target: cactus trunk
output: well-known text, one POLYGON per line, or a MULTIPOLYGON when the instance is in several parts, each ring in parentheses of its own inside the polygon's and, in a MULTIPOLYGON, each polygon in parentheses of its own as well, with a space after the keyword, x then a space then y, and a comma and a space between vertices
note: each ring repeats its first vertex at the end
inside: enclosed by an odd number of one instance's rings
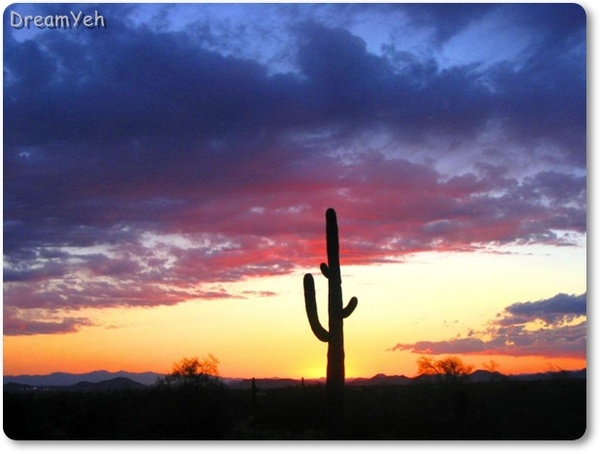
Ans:
POLYGON ((331 413, 330 418, 334 426, 339 426, 343 409, 345 377, 345 362, 343 327, 343 319, 349 316, 357 306, 357 299, 353 297, 345 309, 343 305, 339 253, 339 245, 337 220, 335 211, 330 208, 326 213, 327 264, 322 263, 320 267, 322 273, 328 280, 328 302, 329 330, 324 329, 319 321, 317 313, 314 280, 311 274, 306 274, 304 278, 304 288, 306 311, 312 331, 319 340, 328 343, 327 364, 327 374, 326 391, 331 413))

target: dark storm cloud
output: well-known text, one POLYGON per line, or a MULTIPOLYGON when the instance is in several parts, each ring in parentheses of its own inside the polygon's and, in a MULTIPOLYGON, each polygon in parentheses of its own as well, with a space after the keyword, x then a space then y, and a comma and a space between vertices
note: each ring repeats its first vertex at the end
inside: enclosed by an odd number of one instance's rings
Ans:
POLYGON ((516 303, 509 306, 491 322, 487 330, 479 333, 470 330, 467 336, 443 341, 421 341, 411 344, 398 343, 390 350, 410 351, 414 353, 439 355, 444 354, 473 354, 558 357, 574 356, 584 358, 586 354, 587 332, 587 320, 572 324, 576 320, 586 316, 586 294, 578 295, 559 294, 547 299, 533 302, 516 303), (541 321, 545 326, 536 329, 526 328, 525 324, 541 321))
MULTIPOLYGON (((499 10, 497 5, 322 5, 236 6, 265 12, 264 21, 278 21, 279 31, 236 26, 226 19, 217 24, 196 4, 198 19, 176 30, 173 5, 157 11, 143 24, 138 15, 151 6, 85 5, 84 12, 101 11, 108 23, 107 29, 45 30, 27 34, 11 29, 4 14, 4 305, 56 308, 170 304, 211 293, 199 284, 285 273, 308 262, 320 247, 322 216, 328 205, 337 207, 347 233, 346 252, 348 263, 371 263, 409 252, 436 249, 470 249, 482 244, 531 243, 564 244, 569 241, 555 231, 585 233, 585 20, 577 6, 504 6, 518 24, 539 37, 514 61, 441 67, 435 53, 425 57, 395 43, 379 54, 368 50, 368 36, 359 36, 349 28, 363 12, 376 23, 382 14, 401 14, 410 26, 430 28, 437 49, 473 23, 499 10), (468 166, 453 174, 436 167, 438 160, 459 158, 470 148, 481 149, 468 166), (166 240, 157 250, 148 249, 147 236, 179 235, 190 243, 184 246, 166 240), (276 56, 285 60, 289 70, 275 71, 268 65, 270 48, 261 42, 281 44, 276 56), (254 53, 244 54, 242 44, 255 43, 254 53), (525 163, 531 164, 525 176, 517 176, 525 163), (277 10, 288 22, 268 14, 277 10), (493 135, 493 149, 483 140, 493 135)), ((62 5, 28 5, 29 10, 44 14, 65 14, 62 5)), ((233 5, 212 6, 227 12, 233 5)))

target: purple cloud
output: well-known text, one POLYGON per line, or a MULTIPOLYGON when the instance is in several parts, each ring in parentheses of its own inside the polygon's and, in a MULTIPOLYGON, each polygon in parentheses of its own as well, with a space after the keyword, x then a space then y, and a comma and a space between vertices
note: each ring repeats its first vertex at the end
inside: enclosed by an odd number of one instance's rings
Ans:
MULTIPOLYGON (((286 273, 310 265, 321 255, 323 212, 330 206, 337 208, 345 238, 344 263, 371 263, 402 259, 404 254, 430 250, 467 250, 507 244, 570 245, 586 233, 586 145, 585 14, 578 5, 105 5, 100 9, 109 27, 67 34, 45 29, 26 35, 7 24, 10 9, 25 8, 37 14, 63 14, 62 5, 15 5, 4 12, 4 305, 9 307, 79 309, 86 307, 143 306, 180 303, 191 298, 214 297, 212 284, 286 273), (509 59, 453 63, 453 54, 440 59, 446 45, 474 24, 487 24, 534 37, 509 59), (386 30, 386 40, 378 47, 360 24, 374 23, 381 31, 389 19, 407 27, 403 38, 394 27, 386 30)), ((243 297, 218 291, 218 297, 243 297)))
POLYGON ((578 317, 586 316, 586 294, 578 295, 559 294, 549 299, 532 302, 522 302, 513 304, 504 310, 508 313, 498 322, 502 325, 510 325, 526 323, 531 321, 540 320, 549 325, 555 325, 569 322, 578 317))
POLYGON ((76 332, 82 327, 95 325, 90 319, 83 317, 61 317, 54 315, 50 316, 41 314, 36 314, 37 318, 32 318, 27 314, 23 314, 10 308, 4 307, 4 335, 15 336, 47 334, 63 334, 76 332))
POLYGON ((541 356, 550 358, 563 357, 586 358, 587 321, 573 322, 586 316, 586 294, 576 295, 559 294, 548 299, 534 302, 516 303, 506 308, 504 313, 490 323, 487 330, 479 332, 470 329, 466 337, 460 337, 444 341, 420 341, 410 344, 400 343, 390 349, 429 355, 456 354, 476 354, 522 356, 541 356), (527 328, 525 324, 537 321, 543 321, 545 326, 541 328, 527 328))

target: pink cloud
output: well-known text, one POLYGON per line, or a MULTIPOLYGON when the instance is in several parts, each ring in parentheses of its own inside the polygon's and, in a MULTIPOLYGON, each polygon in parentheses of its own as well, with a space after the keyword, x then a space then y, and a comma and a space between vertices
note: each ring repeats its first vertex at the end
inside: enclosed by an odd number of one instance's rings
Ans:
MULTIPOLYGON (((585 208, 563 203, 558 195, 550 205, 544 201, 551 195, 547 185, 560 179, 557 175, 542 175, 540 190, 534 190, 536 179, 532 178, 521 183, 499 177, 488 180, 473 173, 446 178, 428 166, 401 159, 385 158, 379 153, 364 153, 351 162, 327 162, 331 167, 327 171, 317 167, 314 174, 304 175, 296 169, 285 183, 278 186, 268 180, 254 182, 243 191, 225 189, 219 198, 171 206, 171 216, 153 223, 157 237, 150 247, 144 240, 153 231, 138 227, 105 231, 108 251, 104 253, 87 253, 55 248, 34 249, 28 256, 16 255, 5 264, 4 304, 22 307, 57 307, 64 308, 173 305, 194 298, 215 297, 201 290, 206 284, 244 280, 249 277, 281 275, 296 269, 314 268, 323 260, 325 200, 337 209, 340 229, 342 262, 347 265, 401 260, 405 254, 431 250, 474 250, 484 245, 522 242, 565 243, 552 230, 564 228, 578 231, 585 226, 585 208), (183 244, 160 238, 181 237, 183 244), (124 235, 121 241, 113 235, 124 235)), ((572 195, 582 193, 581 180, 564 177, 563 186, 571 188, 572 195)), ((123 207, 129 206, 134 194, 124 194, 123 207)), ((240 297, 224 293, 218 297, 240 297)), ((101 230, 97 242, 102 243, 101 230)))

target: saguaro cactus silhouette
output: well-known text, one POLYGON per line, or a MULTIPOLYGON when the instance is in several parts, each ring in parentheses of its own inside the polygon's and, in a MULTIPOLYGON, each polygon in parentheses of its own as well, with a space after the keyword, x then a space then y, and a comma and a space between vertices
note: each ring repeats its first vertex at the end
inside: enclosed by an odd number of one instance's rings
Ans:
POLYGON ((325 329, 321 324, 318 317, 313 276, 309 273, 304 276, 304 293, 306 310, 311 329, 315 335, 320 341, 328 343, 327 364, 327 379, 326 386, 328 401, 332 407, 342 408, 343 404, 345 373, 344 355, 343 319, 351 315, 358 303, 356 296, 351 298, 348 305, 343 308, 342 296, 337 218, 334 210, 330 207, 326 212, 326 229, 327 257, 328 263, 321 263, 320 268, 322 273, 328 280, 328 302, 329 330, 325 329))

